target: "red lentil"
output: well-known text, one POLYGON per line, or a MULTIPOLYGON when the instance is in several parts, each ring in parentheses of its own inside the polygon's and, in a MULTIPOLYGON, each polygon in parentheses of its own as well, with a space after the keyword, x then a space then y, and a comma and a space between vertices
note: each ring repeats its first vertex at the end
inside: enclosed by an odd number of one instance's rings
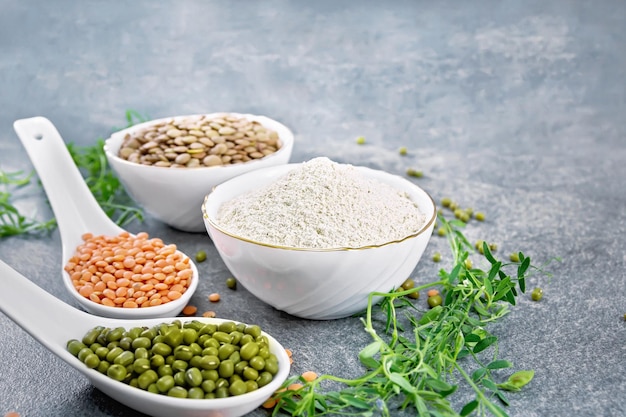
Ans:
POLYGON ((436 289, 431 289, 427 292, 427 296, 430 297, 434 296, 439 295, 439 291, 436 289))
POLYGON ((189 316, 194 315, 197 311, 197 307, 196 307, 192 305, 186 305, 182 311, 183 314, 189 316))
POLYGON ((302 377, 305 381, 310 382, 318 378, 318 374, 312 371, 307 371, 301 374, 302 377))
POLYGON ((75 255, 65 264, 65 270, 70 276, 74 286, 80 295, 97 303, 113 307, 132 308, 155 306, 180 298, 187 289, 193 274, 189 259, 176 250, 176 245, 165 245, 161 239, 149 237, 144 231, 133 236, 126 231, 117 236, 95 236, 89 233, 83 235, 83 243, 77 247, 75 255))

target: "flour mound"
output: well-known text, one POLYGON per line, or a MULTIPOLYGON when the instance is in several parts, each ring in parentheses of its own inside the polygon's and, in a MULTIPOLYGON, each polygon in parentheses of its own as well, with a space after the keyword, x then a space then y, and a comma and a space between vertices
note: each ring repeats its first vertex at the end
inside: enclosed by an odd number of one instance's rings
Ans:
POLYGON ((382 182, 367 178, 352 165, 336 163, 325 157, 318 157, 302 164, 267 186, 241 195, 222 204, 218 211, 217 222, 227 232, 250 240, 272 245, 301 248, 334 248, 347 247, 354 248, 379 244, 402 239, 418 231, 425 222, 425 216, 406 193, 382 182))

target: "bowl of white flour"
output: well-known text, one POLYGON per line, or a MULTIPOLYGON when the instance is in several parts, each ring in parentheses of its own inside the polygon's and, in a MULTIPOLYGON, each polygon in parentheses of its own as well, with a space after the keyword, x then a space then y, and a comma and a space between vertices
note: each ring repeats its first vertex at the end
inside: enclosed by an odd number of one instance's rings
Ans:
POLYGON ((429 194, 407 179, 383 171, 334 162, 324 156, 303 163, 264 168, 231 179, 217 186, 206 196, 202 209, 205 226, 221 257, 238 282, 260 299, 278 309, 298 317, 323 320, 346 317, 365 309, 371 292, 386 292, 398 287, 412 274, 428 243, 436 220, 436 207, 429 194))

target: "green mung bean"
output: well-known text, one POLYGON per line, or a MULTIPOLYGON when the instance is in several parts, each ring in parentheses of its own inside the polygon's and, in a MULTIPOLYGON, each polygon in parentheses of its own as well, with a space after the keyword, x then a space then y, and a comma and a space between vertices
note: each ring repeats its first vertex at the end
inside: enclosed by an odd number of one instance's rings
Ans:
POLYGON ((248 393, 268 384, 279 370, 278 358, 269 351, 269 341, 258 326, 231 322, 223 322, 219 324, 206 324, 195 320, 184 324, 177 320, 171 323, 165 323, 149 328, 134 328, 127 330, 120 328, 109 329, 101 326, 89 330, 82 338, 68 341, 67 350, 87 366, 116 380, 153 393, 182 398, 222 398, 248 393))

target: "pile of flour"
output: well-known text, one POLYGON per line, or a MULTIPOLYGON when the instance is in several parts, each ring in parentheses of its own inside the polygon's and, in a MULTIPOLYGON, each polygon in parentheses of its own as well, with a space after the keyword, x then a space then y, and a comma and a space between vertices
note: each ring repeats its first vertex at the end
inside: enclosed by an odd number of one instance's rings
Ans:
POLYGON ((268 186, 248 192, 222 204, 218 211, 217 222, 223 229, 235 235, 266 244, 302 248, 320 248, 359 247, 379 244, 404 238, 418 231, 425 223, 425 216, 407 194, 379 181, 367 178, 352 165, 336 163, 325 157, 319 157, 303 163, 268 186))

